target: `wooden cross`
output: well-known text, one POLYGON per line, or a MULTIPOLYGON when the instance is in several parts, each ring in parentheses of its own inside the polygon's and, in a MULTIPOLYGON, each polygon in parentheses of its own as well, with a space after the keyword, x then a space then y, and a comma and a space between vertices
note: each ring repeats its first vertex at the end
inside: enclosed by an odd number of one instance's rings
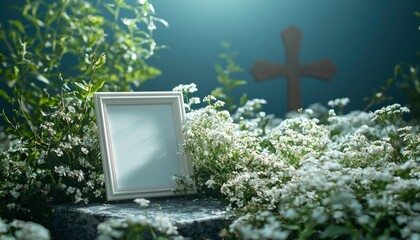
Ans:
POLYGON ((286 64, 275 64, 263 61, 257 61, 252 69, 252 73, 256 81, 261 82, 261 81, 278 77, 285 76, 288 78, 288 110, 290 111, 299 109, 301 107, 300 90, 300 76, 307 76, 316 77, 325 80, 330 80, 336 71, 334 64, 329 60, 327 59, 300 65, 299 57, 300 45, 302 34, 300 30, 293 26, 290 26, 280 34, 284 42, 286 53, 286 64))

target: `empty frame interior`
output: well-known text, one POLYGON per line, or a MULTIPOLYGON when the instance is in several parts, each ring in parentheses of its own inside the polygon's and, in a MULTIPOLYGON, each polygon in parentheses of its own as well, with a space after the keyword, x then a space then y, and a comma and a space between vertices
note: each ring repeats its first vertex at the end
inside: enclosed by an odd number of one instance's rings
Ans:
POLYGON ((172 180, 172 176, 181 174, 188 175, 192 173, 191 164, 185 156, 180 154, 179 147, 183 140, 181 128, 184 120, 184 114, 182 94, 178 92, 138 92, 134 93, 95 93, 95 106, 98 124, 107 196, 107 200, 129 199, 139 197, 173 196, 173 190, 177 184, 172 180))

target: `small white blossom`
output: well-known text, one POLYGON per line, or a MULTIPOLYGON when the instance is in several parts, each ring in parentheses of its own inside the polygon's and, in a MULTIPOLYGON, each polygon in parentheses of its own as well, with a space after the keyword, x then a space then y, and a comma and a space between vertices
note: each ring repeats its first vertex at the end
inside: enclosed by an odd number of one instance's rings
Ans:
POLYGON ((142 207, 148 207, 150 202, 151 201, 143 198, 136 198, 138 199, 134 199, 134 202, 138 204, 142 207))
POLYGON ((152 18, 150 18, 148 26, 148 30, 151 31, 156 29, 156 27, 152 18))
POLYGON ((338 98, 334 100, 330 100, 328 103, 328 106, 333 107, 343 107, 347 105, 350 101, 350 99, 348 98, 338 98))
POLYGON ((215 176, 211 176, 211 178, 205 182, 205 186, 206 184, 208 188, 214 188, 214 182, 215 184, 214 177, 215 176))
POLYGON ((189 99, 189 103, 187 104, 191 105, 198 104, 200 103, 200 98, 196 97, 191 98, 189 99))
POLYGON ((87 148, 83 147, 81 149, 82 153, 86 154, 86 156, 89 152, 89 150, 87 148))
POLYGON ((56 153, 57 156, 59 157, 63 156, 64 153, 63 153, 62 149, 58 147, 58 148, 51 150, 56 153))
POLYGON ((74 107, 72 106, 68 106, 68 111, 72 113, 75 113, 76 111, 74 107))
POLYGON ((40 240, 49 240, 50 238, 50 234, 48 230, 46 228, 39 224, 31 222, 25 222, 17 220, 14 220, 10 225, 16 228, 18 228, 17 229, 14 234, 15 235, 17 239, 26 240, 31 240, 35 239, 40 240))

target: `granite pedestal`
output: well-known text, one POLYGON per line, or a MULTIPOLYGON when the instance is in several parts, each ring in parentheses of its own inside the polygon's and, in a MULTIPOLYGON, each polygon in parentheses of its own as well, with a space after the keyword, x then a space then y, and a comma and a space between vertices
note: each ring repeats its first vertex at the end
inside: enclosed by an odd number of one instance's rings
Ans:
POLYGON ((150 199, 151 201, 148 208, 142 207, 135 203, 131 202, 100 204, 92 204, 83 206, 67 205, 58 205, 54 207, 55 211, 50 228, 54 239, 61 239, 65 240, 69 239, 76 240, 80 239, 86 240, 97 238, 97 225, 102 222, 110 218, 124 218, 130 216, 142 215, 152 218, 158 214, 163 214, 171 218, 177 227, 180 235, 193 239, 217 239, 220 232, 225 226, 225 205, 216 200, 210 199, 194 199, 171 198, 167 199, 150 199))

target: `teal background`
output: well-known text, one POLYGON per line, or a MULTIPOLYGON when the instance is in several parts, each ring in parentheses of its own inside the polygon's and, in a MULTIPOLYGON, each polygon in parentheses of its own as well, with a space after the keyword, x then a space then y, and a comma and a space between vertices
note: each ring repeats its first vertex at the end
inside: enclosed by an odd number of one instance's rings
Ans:
MULTIPOLYGON (((257 1, 247 0, 150 0, 156 10, 156 15, 168 21, 171 27, 167 28, 159 24, 154 36, 158 44, 169 45, 168 49, 161 50, 150 60, 150 64, 162 70, 163 74, 156 79, 146 82, 141 90, 170 90, 178 84, 196 83, 199 89, 198 96, 205 96, 218 85, 214 68, 216 62, 222 63, 218 58, 218 54, 224 51, 220 45, 221 41, 231 42, 231 49, 238 52, 237 62, 245 71, 235 77, 247 80, 247 85, 239 87, 233 92, 238 96, 245 92, 252 98, 264 98, 269 102, 264 110, 282 117, 286 112, 287 98, 285 77, 258 83, 254 81, 249 71, 257 59, 276 63, 284 63, 286 58, 283 44, 279 33, 292 24, 303 32, 300 54, 301 63, 327 58, 331 59, 337 67, 337 71, 332 80, 328 82, 307 77, 302 78, 302 100, 303 108, 314 102, 326 104, 328 100, 348 96, 351 100, 348 110, 364 108, 367 103, 362 99, 372 94, 373 89, 378 89, 393 75, 394 65, 402 62, 419 63, 415 53, 419 50, 420 31, 417 29, 420 22, 413 12, 420 9, 420 1, 416 0, 351 0, 346 1, 328 0, 261 0, 257 1)), ((17 17, 7 6, 17 3, 13 1, 3 1, 0 10, 0 21, 17 17)), ((395 88, 392 93, 396 98, 396 102, 404 103, 405 99, 402 93, 395 88)))
MULTIPOLYGON (((333 0, 262 0, 258 1, 246 0, 153 0, 157 15, 169 21, 170 28, 159 27, 155 36, 157 41, 162 44, 167 44, 171 48, 159 52, 157 57, 151 61, 164 72, 158 79, 145 83, 145 90, 168 90, 177 84, 194 82, 198 85, 199 95, 204 96, 218 85, 213 64, 218 61, 217 55, 224 50, 219 46, 222 40, 230 42, 233 50, 238 52, 237 62, 244 68, 245 72, 237 76, 247 81, 247 85, 237 88, 236 95, 246 91, 251 98, 265 98, 268 102, 265 111, 282 116, 286 113, 287 98, 285 77, 256 84, 249 72, 255 62, 260 59, 275 63, 284 63, 286 57, 283 43, 279 33, 292 24, 303 32, 300 57, 302 63, 328 58, 336 64, 337 71, 332 80, 328 82, 306 77, 302 79, 302 102, 303 108, 314 102, 326 104, 328 100, 341 97, 349 97, 351 101, 348 110, 364 108, 367 103, 362 98, 371 95, 373 89, 379 89, 392 74, 395 64, 402 62, 414 63, 419 61, 415 54, 419 48, 420 32, 418 31, 419 19, 413 13, 420 8, 420 1, 366 0, 339 1, 333 0)), ((395 90, 391 93, 396 96, 395 101, 404 103, 405 99, 399 91, 395 90)))

